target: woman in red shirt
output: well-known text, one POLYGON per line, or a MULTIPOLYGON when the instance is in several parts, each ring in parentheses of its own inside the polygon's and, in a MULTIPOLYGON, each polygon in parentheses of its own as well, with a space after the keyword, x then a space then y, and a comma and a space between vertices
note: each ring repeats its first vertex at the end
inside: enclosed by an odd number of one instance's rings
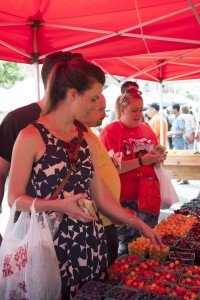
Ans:
MULTIPOLYGON (((143 104, 143 100, 141 96, 141 92, 136 90, 133 88, 129 88, 126 92, 119 97, 118 106, 118 113, 119 119, 105 127, 101 133, 100 138, 108 151, 113 149, 114 153, 121 152, 123 155, 121 167, 119 172, 121 183, 121 193, 120 197, 121 205, 130 209, 136 212, 138 217, 141 219, 152 228, 157 224, 159 214, 155 215, 144 212, 138 210, 139 180, 139 175, 142 171, 142 175, 147 177, 156 178, 156 176, 153 165, 163 162, 166 157, 166 152, 161 154, 157 153, 153 153, 157 143, 156 137, 149 125, 142 121, 143 104)), ((138 231, 128 226, 123 226, 118 228, 119 247, 118 252, 119 256, 128 252, 128 243, 140 236, 138 231)))

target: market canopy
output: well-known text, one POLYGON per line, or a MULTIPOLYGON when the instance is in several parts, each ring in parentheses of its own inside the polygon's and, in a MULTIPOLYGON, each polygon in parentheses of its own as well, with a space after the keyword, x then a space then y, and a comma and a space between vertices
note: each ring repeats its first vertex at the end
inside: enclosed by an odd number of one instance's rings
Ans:
POLYGON ((98 0, 80 0, 76 2, 69 0, 7 0, 0 2, 0 59, 24 63, 39 63, 48 54, 57 50, 80 52, 88 59, 103 67, 104 71, 113 75, 130 76, 154 81, 175 78, 180 74, 186 73, 181 77, 184 79, 199 78, 200 36, 200 5, 199 0, 163 0, 133 0, 98 0), (167 62, 170 61, 170 68, 167 62))
POLYGON ((97 64, 108 73, 113 74, 117 71, 117 75, 121 76, 137 78, 149 81, 156 81, 158 82, 169 81, 188 80, 200 78, 200 48, 198 49, 192 49, 173 51, 155 53, 151 53, 144 55, 138 55, 123 57, 118 57, 103 59, 96 59, 95 62, 97 64))

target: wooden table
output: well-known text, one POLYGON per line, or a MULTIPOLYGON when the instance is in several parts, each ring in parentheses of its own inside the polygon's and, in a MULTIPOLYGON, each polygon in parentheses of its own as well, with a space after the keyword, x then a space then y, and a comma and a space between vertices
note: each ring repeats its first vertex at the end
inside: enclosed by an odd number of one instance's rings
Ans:
POLYGON ((164 165, 165 169, 172 170, 172 179, 189 180, 200 180, 200 154, 193 154, 196 152, 192 150, 178 150, 176 151, 169 151, 167 157, 167 158, 164 163, 164 165))

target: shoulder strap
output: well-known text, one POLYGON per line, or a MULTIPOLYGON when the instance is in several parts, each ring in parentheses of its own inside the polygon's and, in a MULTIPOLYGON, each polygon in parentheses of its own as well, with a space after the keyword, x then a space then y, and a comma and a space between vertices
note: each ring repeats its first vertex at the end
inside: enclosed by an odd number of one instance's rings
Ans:
POLYGON ((86 125, 79 121, 80 120, 75 119, 74 121, 74 125, 77 127, 81 128, 83 131, 88 132, 88 130, 86 126, 86 125))
MULTIPOLYGON (((60 193, 64 187, 68 180, 72 172, 72 168, 70 167, 65 177, 60 184, 53 193, 50 198, 51 199, 56 199, 57 197, 60 193)), ((76 146, 73 157, 75 159, 77 158, 80 146, 82 141, 83 135, 83 131, 81 127, 77 127, 78 129, 78 138, 76 146)))

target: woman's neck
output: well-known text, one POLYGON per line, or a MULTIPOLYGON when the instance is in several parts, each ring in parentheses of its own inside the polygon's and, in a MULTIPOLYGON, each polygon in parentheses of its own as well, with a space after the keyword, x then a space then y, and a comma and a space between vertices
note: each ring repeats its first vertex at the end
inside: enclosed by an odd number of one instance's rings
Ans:
POLYGON ((69 141, 73 139, 76 135, 77 137, 77 129, 75 125, 74 124, 74 118, 71 116, 70 115, 66 117, 66 112, 64 116, 63 113, 64 112, 60 112, 56 110, 56 111, 49 113, 51 114, 46 115, 40 119, 40 122, 55 136, 60 139, 65 141, 69 141))

